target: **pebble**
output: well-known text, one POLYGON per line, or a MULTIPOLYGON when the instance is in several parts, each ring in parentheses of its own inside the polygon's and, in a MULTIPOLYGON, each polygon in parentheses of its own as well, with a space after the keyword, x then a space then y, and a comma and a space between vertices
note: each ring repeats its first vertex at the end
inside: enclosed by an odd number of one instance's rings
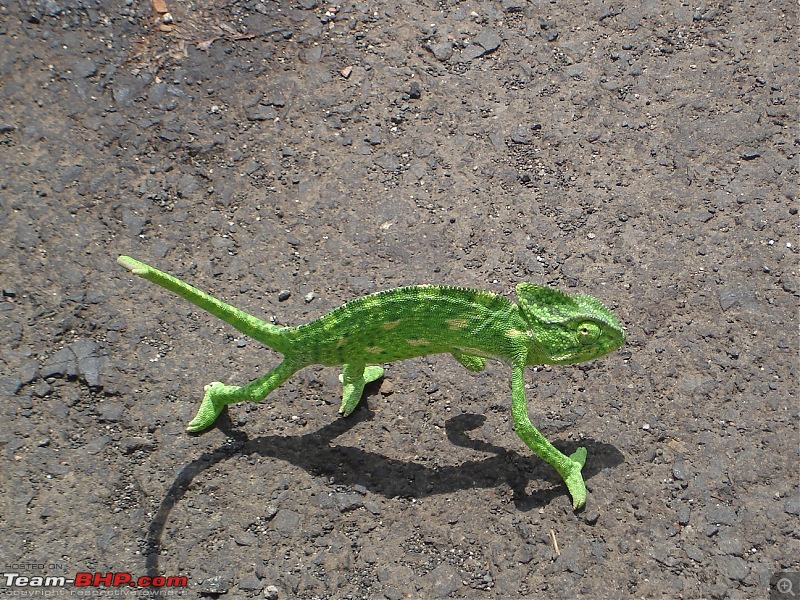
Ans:
POLYGON ((464 48, 461 52, 460 59, 465 62, 469 62, 481 56, 487 52, 483 47, 478 44, 471 44, 464 48))
POLYGON ((713 509, 706 514, 706 521, 710 524, 731 526, 739 522, 739 518, 734 508, 724 506, 713 509))
POLYGON ((338 509, 342 513, 348 512, 360 508, 364 505, 363 501, 359 495, 355 493, 338 493, 334 495, 334 500, 338 509))
POLYGON ((238 587, 240 590, 259 593, 263 587, 263 584, 257 576, 253 574, 246 576, 239 582, 238 587))
POLYGON ((220 574, 206 579, 198 592, 202 595, 219 595, 226 594, 229 588, 228 584, 220 574))
POLYGON ((73 352, 67 347, 57 351, 52 355, 41 365, 40 372, 43 378, 64 376, 71 377, 77 376, 78 372, 77 361, 73 352))
POLYGON ((378 127, 374 127, 370 132, 364 139, 367 142, 372 145, 380 145, 383 141, 383 135, 381 129, 378 127))
POLYGON ((599 519, 600 515, 598 511, 588 511, 583 516, 583 521, 589 525, 595 525, 599 519))
POLYGON ((800 516, 800 496, 795 496, 787 499, 784 504, 783 509, 787 514, 793 515, 800 516))
POLYGON ((527 2, 523 0, 503 0, 501 4, 504 11, 507 12, 520 12, 524 10, 527 6, 527 2))
POLYGON ((447 563, 442 563, 434 569, 427 575, 428 583, 428 588, 432 596, 438 598, 447 598, 460 587, 461 581, 455 568, 447 563))
POLYGON ((510 136, 511 141, 517 144, 524 145, 531 144, 532 140, 530 128, 520 125, 514 131, 510 136))
POLYGON ((740 285, 731 285, 723 288, 718 292, 718 299, 721 309, 725 311, 737 306, 749 309, 757 309, 759 305, 757 298, 754 292, 745 288, 740 285))
POLYGON ((492 29, 483 29, 477 37, 473 39, 473 43, 480 45, 485 51, 487 53, 494 51, 501 45, 502 41, 501 37, 492 29))
POLYGON ((108 400, 107 401, 100 403, 97 410, 100 421, 111 422, 119 421, 124 411, 124 405, 108 400))
POLYGON ((79 61, 73 68, 73 72, 80 77, 84 78, 88 78, 93 76, 97 74, 98 68, 95 62, 90 59, 84 59, 79 61))
POLYGON ((277 587, 273 585, 269 585, 264 590, 264 596, 266 600, 278 600, 279 596, 279 591, 277 587))
POLYGON ((743 581, 747 577, 750 572, 750 567, 744 559, 736 556, 723 555, 715 557, 716 565, 720 573, 729 580, 743 581))
POLYGON ((430 50, 436 59, 442 62, 445 62, 451 58, 453 54, 453 48, 452 43, 448 42, 443 42, 431 45, 430 50))
POLYGON ((281 290, 278 295, 278 298, 279 302, 282 302, 289 299, 291 296, 291 291, 289 290, 281 290))
POLYGON ((686 473, 685 462, 683 457, 678 457, 673 463, 672 470, 674 479, 680 481, 684 481, 686 478, 686 473))

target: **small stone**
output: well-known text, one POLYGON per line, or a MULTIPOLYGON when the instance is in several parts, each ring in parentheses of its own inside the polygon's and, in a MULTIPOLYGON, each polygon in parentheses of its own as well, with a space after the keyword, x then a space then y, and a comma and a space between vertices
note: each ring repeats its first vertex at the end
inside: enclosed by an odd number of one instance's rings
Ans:
POLYGON ((742 581, 747 577, 750 572, 750 567, 745 560, 736 556, 722 555, 714 558, 718 569, 721 574, 728 579, 738 581, 742 581))
POLYGON ((276 119, 278 115, 276 109, 271 106, 265 106, 261 104, 258 104, 245 110, 245 115, 249 121, 272 121, 276 119))
POLYGON ((304 296, 304 301, 307 303, 311 303, 315 298, 315 294, 312 292, 310 292, 304 296))
POLYGON ((755 310, 759 308, 758 299, 753 291, 735 285, 731 285, 721 289, 718 293, 719 304, 724 312, 734 307, 739 306, 748 309, 755 310))
POLYGON ((800 516, 800 496, 796 496, 789 498, 785 501, 783 509, 786 513, 791 515, 800 516))
POLYGON ((503 0, 501 4, 504 11, 507 12, 521 12, 526 8, 527 4, 526 0, 503 0))
POLYGON ((226 594, 229 588, 228 584, 220 574, 206 579, 199 590, 201 595, 219 595, 226 594))
POLYGON ((430 50, 433 54, 435 58, 441 62, 445 62, 451 58, 453 54, 453 45, 449 42, 440 42, 442 43, 433 44, 430 48, 430 50))
POLYGON ((498 34, 494 30, 488 29, 484 29, 477 37, 473 39, 473 42, 479 45, 485 49, 486 53, 492 52, 498 48, 502 42, 502 40, 498 34))
POLYGON ((345 66, 340 72, 341 76, 347 79, 351 76, 353 70, 353 66, 345 66))
POLYGON ((698 547, 694 546, 685 546, 684 550, 688 558, 698 563, 702 562, 704 558, 702 551, 698 547))
POLYGON ((600 516, 598 511, 592 511, 584 513, 583 517, 585 522, 590 525, 595 525, 597 522, 600 516))
POLYGON ((759 152, 754 150, 749 150, 751 151, 745 151, 741 156, 742 159, 748 161, 753 160, 761 156, 759 152))
POLYGON ((527 127, 520 125, 512 133, 510 137, 511 141, 517 144, 526 145, 531 143, 532 141, 530 129, 527 127))
POLYGON ((363 507, 363 502, 360 496, 354 493, 337 493, 335 496, 335 502, 338 509, 341 513, 349 512, 357 509, 363 507))
POLYGON ((96 75, 98 69, 96 63, 90 59, 84 59, 79 61, 73 69, 76 75, 83 78, 88 78, 96 75))
POLYGON ((63 376, 72 377, 77 376, 78 372, 76 357, 69 348, 64 348, 54 353, 41 367, 40 371, 43 378, 63 376))
POLYGON ((682 481, 686 480, 686 474, 685 463, 683 457, 679 455, 674 462, 672 467, 673 477, 675 480, 682 481))
POLYGON ((79 373, 90 387, 100 387, 100 373, 103 366, 103 362, 97 354, 97 344, 92 340, 88 338, 81 338, 70 344, 69 348, 74 354, 77 360, 77 365, 79 373))
POLYGON ((780 278, 780 282, 783 290, 796 296, 800 290, 800 285, 797 278, 788 273, 783 273, 780 278))
POLYGON ((289 290, 281 290, 278 295, 278 298, 279 302, 282 302, 289 299, 291 295, 291 291, 289 290))
POLYGON ((447 563, 442 563, 427 575, 429 589, 433 597, 440 598, 447 598, 460 587, 461 581, 457 571, 452 566, 447 563))
POLYGON ((110 401, 107 401, 100 404, 98 410, 99 417, 101 421, 110 422, 114 422, 119 421, 124 411, 124 405, 110 401))
POLYGON ((238 587, 240 590, 254 592, 258 593, 262 590, 263 585, 259 579, 256 575, 252 574, 244 578, 239 582, 238 587))
POLYGON ((719 507, 710 511, 707 515, 706 519, 709 524, 732 526, 739 522, 739 518, 734 508, 728 507, 719 507))
POLYGON ((467 62, 471 61, 481 56, 486 52, 484 48, 478 44, 471 44, 464 48, 461 52, 460 60, 467 62))
POLYGON ((363 139, 367 142, 372 145, 380 145, 383 140, 382 130, 378 127, 376 127, 363 139))
POLYGON ((269 585, 264 590, 264 596, 266 600, 278 600, 279 596, 279 591, 277 587, 273 585, 269 585))

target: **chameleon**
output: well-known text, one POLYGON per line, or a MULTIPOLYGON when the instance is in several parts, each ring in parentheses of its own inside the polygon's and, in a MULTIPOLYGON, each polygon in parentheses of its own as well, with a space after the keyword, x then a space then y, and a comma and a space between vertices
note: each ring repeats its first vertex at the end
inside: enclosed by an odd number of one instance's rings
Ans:
POLYGON ((526 446, 558 472, 570 493, 575 511, 585 506, 587 494, 582 472, 588 451, 582 446, 568 457, 553 446, 531 423, 527 408, 524 374, 525 366, 552 364, 567 365, 598 358, 621 346, 626 334, 620 322, 604 304, 590 295, 564 293, 552 287, 523 282, 516 285, 517 305, 499 294, 457 286, 417 285, 394 288, 357 298, 304 325, 292 327, 265 322, 151 266, 127 256, 120 256, 117 262, 135 274, 173 292, 282 355, 284 360, 270 371, 241 387, 214 381, 204 387, 204 396, 197 414, 187 425, 188 432, 199 432, 211 426, 226 405, 243 401, 259 402, 299 370, 309 365, 342 366, 343 394, 339 414, 345 418, 358 407, 365 385, 384 376, 382 364, 432 354, 448 353, 470 371, 483 371, 487 359, 510 364, 513 428, 526 446))

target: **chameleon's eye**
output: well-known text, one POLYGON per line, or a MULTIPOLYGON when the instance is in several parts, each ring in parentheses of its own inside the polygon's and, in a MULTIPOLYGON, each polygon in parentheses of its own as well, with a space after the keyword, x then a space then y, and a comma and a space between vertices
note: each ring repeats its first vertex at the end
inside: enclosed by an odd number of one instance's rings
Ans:
POLYGON ((597 324, 590 322, 585 322, 578 325, 577 330, 578 338, 581 344, 589 344, 598 339, 601 333, 601 329, 597 324))

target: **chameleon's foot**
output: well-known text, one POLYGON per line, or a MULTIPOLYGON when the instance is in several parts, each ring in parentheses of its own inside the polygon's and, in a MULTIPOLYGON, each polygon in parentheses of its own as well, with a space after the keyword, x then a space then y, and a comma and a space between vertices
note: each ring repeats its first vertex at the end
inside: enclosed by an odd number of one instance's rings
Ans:
POLYGON ((587 493, 581 470, 585 463, 587 455, 586 448, 580 446, 569 458, 570 464, 568 468, 561 474, 572 498, 574 511, 583 508, 586 502, 587 493))
POLYGON ((241 388, 237 386, 232 386, 226 385, 220 382, 213 382, 204 387, 205 392, 203 400, 197 414, 187 426, 187 431, 194 433, 202 431, 211 426, 227 404, 237 401, 235 395, 241 388))
POLYGON ((348 416, 354 411, 361 399, 365 385, 382 377, 384 373, 383 367, 373 365, 364 367, 360 367, 355 365, 344 365, 343 372, 338 378, 343 384, 343 399, 339 410, 339 414, 344 417, 348 416))

